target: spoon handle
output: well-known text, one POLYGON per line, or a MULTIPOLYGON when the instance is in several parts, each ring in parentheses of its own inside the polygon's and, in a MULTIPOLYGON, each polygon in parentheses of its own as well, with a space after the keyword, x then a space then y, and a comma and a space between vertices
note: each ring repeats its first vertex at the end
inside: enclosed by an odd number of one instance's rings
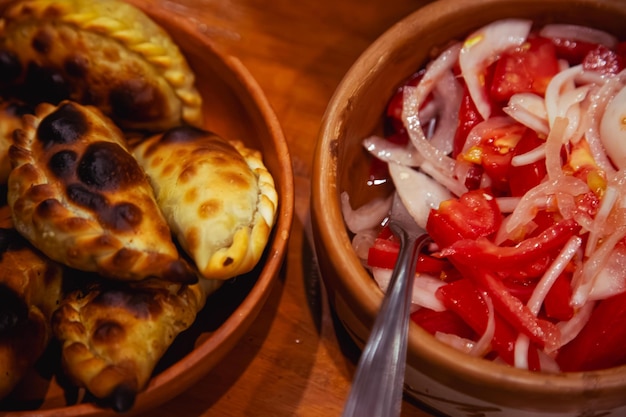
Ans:
POLYGON ((417 255, 428 239, 428 234, 413 236, 400 228, 394 231, 400 240, 400 250, 388 288, 366 345, 360 357, 350 393, 344 408, 342 417, 359 417, 376 416, 391 417, 400 415, 406 360, 408 326, 410 318, 410 308, 412 296, 412 282, 415 274, 417 255))

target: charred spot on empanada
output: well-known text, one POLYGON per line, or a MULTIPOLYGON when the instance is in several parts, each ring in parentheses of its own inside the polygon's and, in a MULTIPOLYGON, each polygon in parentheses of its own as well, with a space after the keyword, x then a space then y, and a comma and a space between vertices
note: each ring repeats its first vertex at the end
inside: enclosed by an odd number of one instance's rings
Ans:
POLYGON ((9 7, 0 21, 0 92, 7 96, 16 96, 33 103, 48 102, 55 104, 63 100, 70 100, 99 107, 106 114, 114 119, 122 128, 158 131, 183 124, 202 125, 201 97, 194 86, 195 77, 182 53, 166 32, 134 6, 117 0, 26 0, 9 7))
POLYGON ((168 280, 191 282, 196 279, 188 264, 180 257, 169 228, 157 204, 151 187, 143 171, 126 147, 123 135, 116 125, 95 107, 65 101, 56 106, 41 103, 34 115, 24 115, 23 129, 17 129, 9 154, 14 167, 8 179, 8 199, 16 229, 50 258, 76 269, 95 272, 107 277, 122 280, 139 280, 150 277, 160 277, 168 280))
POLYGON ((201 275, 211 279, 226 279, 251 271, 262 255, 275 219, 278 199, 272 176, 263 164, 260 152, 248 148, 238 141, 228 141, 214 133, 190 127, 178 127, 149 138, 135 147, 133 153, 149 177, 155 191, 157 201, 180 244, 193 260, 201 275))

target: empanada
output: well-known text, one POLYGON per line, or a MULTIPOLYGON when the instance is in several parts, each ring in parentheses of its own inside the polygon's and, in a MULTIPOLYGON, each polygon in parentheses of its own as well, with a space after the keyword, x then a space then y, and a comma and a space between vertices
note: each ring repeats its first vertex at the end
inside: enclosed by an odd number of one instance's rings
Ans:
POLYGON ((158 131, 185 123, 201 125, 201 97, 194 86, 194 75, 182 53, 166 32, 134 6, 117 0, 27 0, 18 2, 6 11, 0 23, 0 90, 5 94, 16 95, 35 103, 44 101, 54 103, 66 99, 97 106, 125 129, 142 129, 158 131))
POLYGON ((273 178, 263 163, 260 152, 246 147, 239 141, 229 142, 213 133, 189 127, 179 127, 151 137, 134 148, 133 153, 149 177, 155 191, 157 200, 171 228, 181 245, 193 259, 202 276, 212 279, 226 279, 250 271, 260 259, 274 223, 278 200, 273 178))
POLYGON ((8 150, 13 141, 13 131, 21 126, 21 116, 26 113, 28 113, 30 109, 22 104, 17 102, 4 100, 0 100, 0 184, 6 184, 11 167, 8 154, 8 150))
POLYGON ((208 294, 218 288, 222 281, 203 280, 191 286, 168 283, 162 280, 155 279, 134 283, 122 283, 110 281, 100 281, 83 290, 77 290, 68 295, 53 316, 53 331, 62 344, 62 365, 65 372, 76 385, 84 387, 97 398, 109 400, 113 408, 118 411, 128 410, 133 404, 136 394, 144 389, 157 363, 179 333, 188 328, 194 321, 198 312, 203 308, 208 294))
POLYGON ((144 172, 127 149, 121 131, 96 108, 63 101, 58 107, 46 104, 37 107, 36 114, 23 116, 23 128, 17 130, 9 153, 13 167, 8 182, 8 200, 16 229, 36 247, 52 259, 74 268, 121 280, 139 280, 149 277, 159 277, 176 281, 192 281, 197 279, 187 263, 181 259, 172 239, 171 232, 155 200, 153 191, 144 172))
POLYGON ((22 238, 12 226, 11 215, 8 206, 3 206, 0 210, 0 386, 0 398, 5 397, 15 386, 35 363, 47 347, 52 335, 50 320, 61 299, 63 280, 63 268, 58 264, 51 261, 33 248, 26 240, 22 238))

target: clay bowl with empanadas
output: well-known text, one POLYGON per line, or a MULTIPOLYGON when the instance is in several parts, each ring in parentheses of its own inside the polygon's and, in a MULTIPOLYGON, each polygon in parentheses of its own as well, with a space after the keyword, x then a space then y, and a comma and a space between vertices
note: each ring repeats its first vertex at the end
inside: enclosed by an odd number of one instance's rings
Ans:
MULTIPOLYGON (((285 254, 293 216, 293 182, 289 152, 278 121, 262 91, 245 67, 234 57, 220 53, 211 40, 187 22, 148 2, 132 1, 140 8, 169 34, 184 56, 195 76, 195 85, 202 99, 202 124, 198 125, 196 117, 189 125, 209 131, 222 138, 240 144, 250 151, 258 152, 274 182, 277 203, 274 223, 270 228, 264 250, 251 270, 241 269, 235 280, 224 279, 224 283, 206 301, 205 308, 200 311, 191 327, 181 333, 163 355, 147 384, 136 397, 132 409, 124 415, 140 414, 169 400, 188 388, 208 372, 229 352, 253 322, 267 298, 273 283, 279 274, 285 254)), ((61 416, 94 416, 117 415, 109 406, 97 401, 83 389, 70 388, 61 370, 60 351, 45 352, 42 361, 45 369, 38 368, 26 376, 9 396, 0 402, 0 414, 7 416, 23 416, 35 414, 42 417, 61 416)), ((0 14, 9 2, 0 1, 0 14)))

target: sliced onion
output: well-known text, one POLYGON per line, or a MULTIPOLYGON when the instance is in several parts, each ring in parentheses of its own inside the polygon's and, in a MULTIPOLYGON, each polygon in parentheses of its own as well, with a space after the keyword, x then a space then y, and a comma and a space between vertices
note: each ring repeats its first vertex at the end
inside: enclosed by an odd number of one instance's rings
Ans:
POLYGON ((528 369, 528 357, 530 342, 529 337, 523 333, 519 333, 515 342, 514 347, 514 367, 521 369, 528 369))
POLYGON ((546 108, 544 99, 536 94, 530 93, 519 93, 513 95, 509 100, 508 105, 502 109, 509 116, 520 123, 543 135, 547 136, 549 132, 549 128, 546 108))
POLYGON ((575 271, 573 279, 573 294, 571 304, 575 307, 580 307, 588 301, 597 276, 601 270, 606 267, 609 257, 618 242, 626 236, 626 225, 620 227, 611 234, 606 237, 596 251, 592 253, 582 267, 575 271))
POLYGON ((489 352, 491 344, 495 331, 495 312, 494 308, 493 303, 490 297, 487 293, 483 291, 481 295, 487 306, 488 314, 487 325, 483 333, 480 338, 471 349, 470 354, 474 356, 483 356, 489 352))
POLYGON ((451 177, 454 170, 455 161, 448 156, 446 152, 438 149, 430 143, 425 134, 420 119, 420 107, 432 91, 438 81, 451 70, 457 59, 461 46, 460 44, 455 44, 450 47, 429 64, 422 78, 416 87, 405 87, 403 96, 402 119, 410 139, 413 145, 420 154, 436 169, 443 175, 451 177))
POLYGON ((590 190, 585 182, 575 177, 569 176, 562 176, 555 180, 545 181, 528 191, 522 198, 514 211, 511 215, 511 218, 506 227, 507 232, 512 232, 532 220, 535 216, 537 210, 548 207, 550 201, 558 192, 562 195, 578 196, 585 193, 590 190))
POLYGON ((531 164, 539 161, 545 159, 546 153, 546 144, 542 143, 534 149, 523 154, 516 155, 512 158, 511 163, 512 166, 522 166, 531 164))
MULTIPOLYGON (((436 290, 447 283, 437 278, 424 274, 417 274, 413 280, 412 299, 412 312, 421 307, 425 307, 435 311, 444 311, 446 308, 440 300, 435 296, 436 290)), ((390 282, 392 273, 392 269, 382 268, 372 268, 372 274, 375 280, 383 292, 386 292, 390 282)))
POLYGON ((559 254, 539 281, 532 293, 527 303, 527 305, 534 315, 538 314, 547 294, 558 277, 564 271, 568 264, 577 253, 582 244, 582 238, 573 235, 563 247, 559 254))
POLYGON ((574 80, 583 73, 582 65, 577 65, 560 72, 553 77, 547 86, 545 95, 546 109, 548 117, 549 126, 552 127, 556 118, 560 116, 562 117, 566 114, 561 114, 559 105, 562 94, 566 91, 574 88, 574 80))
POLYGON ((471 149, 471 148, 480 144, 484 137, 488 137, 495 131, 508 127, 516 123, 512 118, 505 116, 495 116, 478 123, 470 130, 463 148, 464 153, 471 149))
POLYGON ((420 227, 425 228, 430 211, 439 207, 440 203, 445 200, 452 198, 451 193, 444 187, 423 173, 408 167, 393 163, 388 164, 390 174, 396 188, 396 191, 407 209, 420 227))
POLYGON ((384 138, 377 136, 371 136, 363 140, 363 145, 367 151, 377 158, 385 162, 394 162, 405 166, 418 167, 424 162, 424 158, 415 149, 411 144, 403 145, 394 144, 384 138))
POLYGON ((620 169, 626 169, 626 87, 624 85, 610 101, 606 107, 600 122, 600 137, 603 145, 611 161, 620 169))
POLYGON ((561 148, 565 141, 564 137, 568 124, 568 119, 566 118, 559 117, 555 119, 553 126, 547 139, 545 151, 546 155, 546 168, 549 181, 550 180, 557 180, 564 175, 561 162, 561 148))
POLYGON ((605 31, 586 26, 579 25, 554 23, 545 25, 539 32, 540 36, 555 39, 574 40, 587 42, 601 44, 609 48, 614 48, 618 41, 616 37, 605 31))
POLYGON ((455 334, 439 332, 435 332, 434 337, 441 342, 456 349, 457 350, 470 355, 472 351, 475 344, 472 340, 461 337, 455 334))
POLYGON ((350 206, 349 196, 347 192, 342 192, 340 196, 342 212, 346 225, 352 233, 356 233, 379 226, 381 222, 389 213, 391 206, 392 197, 382 198, 377 198, 372 200, 355 210, 350 206))
POLYGON ((607 264, 600 271, 597 276, 593 287, 589 296, 589 300, 601 300, 621 293, 626 291, 626 248, 623 243, 616 245, 608 259, 607 264))
POLYGON ((462 89, 453 72, 449 70, 444 72, 439 80, 435 85, 433 93, 442 104, 434 134, 430 137, 430 141, 433 146, 446 154, 452 153, 455 134, 457 127, 458 117, 462 96, 462 89))
POLYGON ((560 347, 568 343, 576 337, 587 323, 595 306, 595 302, 589 301, 580 308, 576 310, 574 315, 570 320, 557 323, 556 325, 560 332, 561 337, 560 342, 560 347))
POLYGON ((604 229, 605 224, 611 211, 619 198, 619 193, 615 186, 609 184, 605 191, 598 210, 590 228, 586 246, 585 253, 588 256, 594 251, 604 229))
POLYGON ((360 260, 364 263, 368 260, 369 250, 374 244, 375 240, 379 234, 378 230, 374 229, 366 229, 368 230, 363 230, 355 234, 352 240, 352 247, 355 253, 360 260))
POLYGON ((485 90, 483 72, 486 67, 496 60, 501 53, 507 50, 521 45, 526 41, 532 25, 531 20, 515 19, 503 19, 484 26, 467 37, 460 52, 459 59, 461 74, 465 80, 470 95, 479 113, 485 121, 491 115, 491 107, 485 90))

